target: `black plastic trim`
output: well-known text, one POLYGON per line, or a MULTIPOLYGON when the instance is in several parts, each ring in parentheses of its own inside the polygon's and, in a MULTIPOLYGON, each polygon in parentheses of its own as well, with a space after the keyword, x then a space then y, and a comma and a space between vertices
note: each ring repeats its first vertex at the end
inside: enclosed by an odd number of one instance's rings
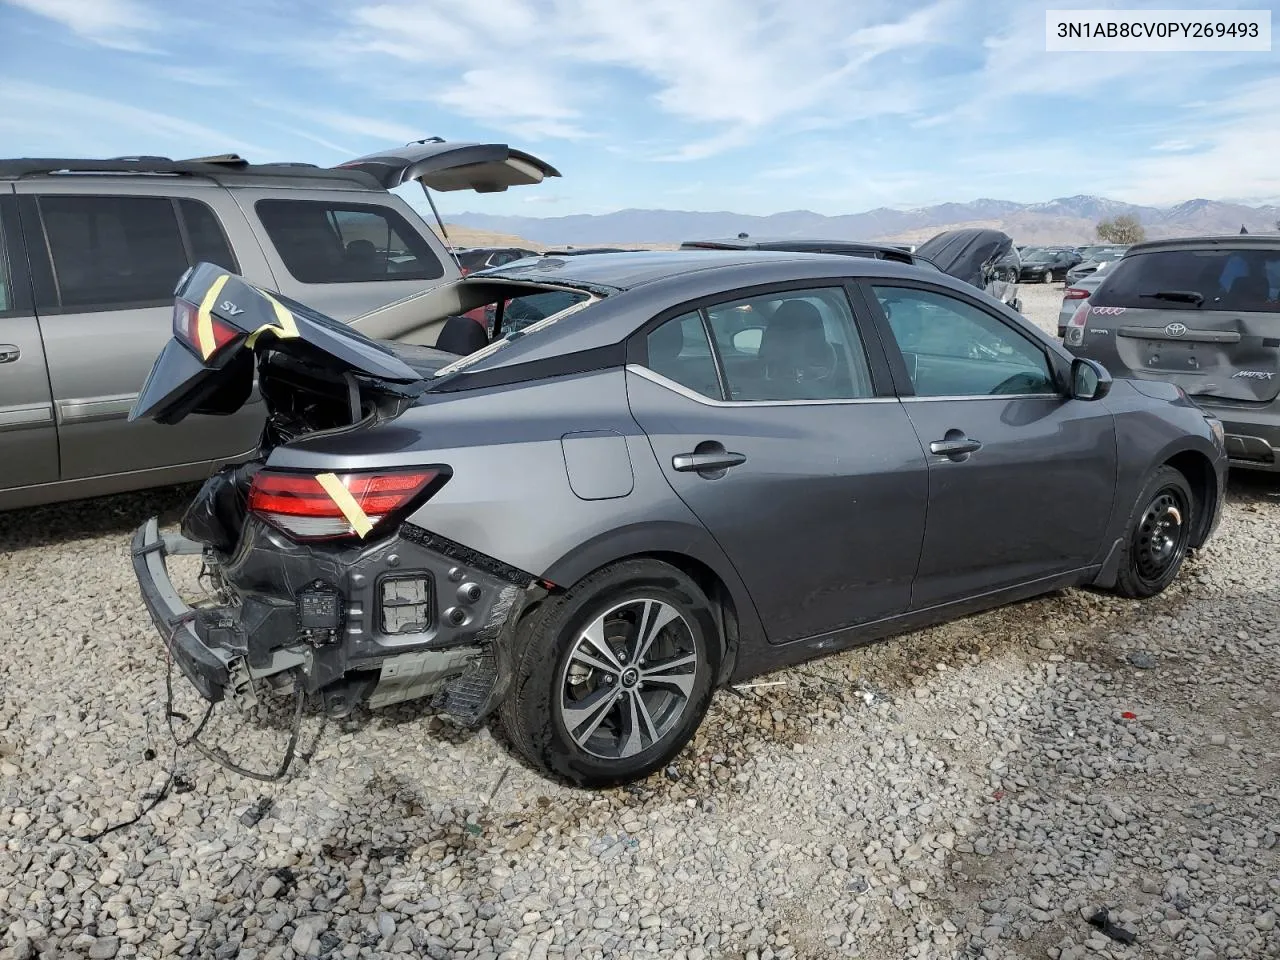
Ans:
POLYGON ((450 539, 409 523, 404 523, 400 528, 400 537, 430 549, 446 557, 521 587, 529 587, 535 580, 534 575, 482 553, 450 539))
POLYGON ((17 197, 11 193, 0 193, 0 280, 4 280, 7 274, 11 303, 9 310, 0 310, 0 317, 31 316, 35 313, 27 259, 26 246, 21 225, 17 197))
POLYGON ((519 364, 474 371, 463 370, 452 376, 446 377, 428 387, 428 392, 445 393, 509 385, 529 381, 586 373, 623 366, 626 362, 626 343, 617 343, 519 364))

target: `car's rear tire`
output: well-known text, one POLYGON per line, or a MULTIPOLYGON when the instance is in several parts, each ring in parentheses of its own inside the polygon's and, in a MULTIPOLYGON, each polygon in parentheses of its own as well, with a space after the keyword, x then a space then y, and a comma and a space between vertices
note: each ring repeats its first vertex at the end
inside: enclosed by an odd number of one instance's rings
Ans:
POLYGON ((523 621, 516 635, 511 686, 501 708, 501 719, 515 747, 534 767, 584 787, 609 787, 642 778, 667 764, 691 739, 709 705, 719 652, 712 606, 693 580, 670 564, 648 559, 622 561, 594 573, 564 593, 547 599, 523 621))
POLYGON ((1179 470, 1163 465, 1152 474, 1138 499, 1126 529, 1123 551, 1115 589, 1122 597, 1147 598, 1162 592, 1175 578, 1188 552, 1191 534, 1198 519, 1196 501, 1187 479, 1179 470))

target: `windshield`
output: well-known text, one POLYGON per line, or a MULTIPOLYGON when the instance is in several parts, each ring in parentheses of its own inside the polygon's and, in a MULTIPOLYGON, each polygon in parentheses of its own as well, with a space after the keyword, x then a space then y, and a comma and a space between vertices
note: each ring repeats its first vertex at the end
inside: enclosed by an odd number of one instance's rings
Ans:
POLYGON ((1055 256, 1054 252, 1039 250, 1033 252, 1028 255, 1023 255, 1021 259, 1023 263, 1042 263, 1051 261, 1055 256))
POLYGON ((1129 256, 1115 263, 1094 298, 1095 305, 1155 309, 1249 312, 1280 312, 1280 250, 1238 249, 1189 250, 1160 251, 1129 256))
MULTIPOLYGON (((566 317, 597 302, 600 298, 582 294, 576 291, 548 291, 552 293, 571 293, 582 298, 559 311, 519 329, 512 330, 485 347, 439 369, 434 375, 438 378, 459 372, 482 360, 495 354, 508 344, 524 337, 534 335, 566 317)), ((547 296, 541 294, 528 295, 530 299, 547 296)))

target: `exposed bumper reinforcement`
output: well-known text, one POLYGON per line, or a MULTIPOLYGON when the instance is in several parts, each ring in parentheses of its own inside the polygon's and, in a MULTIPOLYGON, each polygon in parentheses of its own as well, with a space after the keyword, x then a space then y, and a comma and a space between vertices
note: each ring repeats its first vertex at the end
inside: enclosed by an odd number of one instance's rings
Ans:
POLYGON ((196 612, 175 589, 167 569, 167 557, 178 555, 200 555, 203 551, 202 545, 179 535, 161 535, 157 519, 152 517, 135 532, 132 542, 132 561, 144 604, 172 657, 187 678, 208 701, 221 701, 230 683, 237 657, 230 651, 208 646, 197 634, 194 625, 196 612))

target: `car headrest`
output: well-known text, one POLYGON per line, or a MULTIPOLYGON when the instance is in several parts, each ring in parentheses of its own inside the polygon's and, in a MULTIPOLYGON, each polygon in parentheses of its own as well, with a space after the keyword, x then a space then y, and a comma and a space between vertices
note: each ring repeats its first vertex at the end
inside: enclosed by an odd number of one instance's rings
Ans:
POLYGON ((802 300, 787 300, 777 307, 764 330, 758 356, 767 363, 773 362, 806 364, 825 361, 829 356, 830 352, 821 315, 813 304, 802 300))
POLYGON ((489 342, 487 332, 481 324, 466 316, 454 315, 446 320, 439 334, 435 345, 437 349, 463 356, 468 355, 487 346, 489 342))

